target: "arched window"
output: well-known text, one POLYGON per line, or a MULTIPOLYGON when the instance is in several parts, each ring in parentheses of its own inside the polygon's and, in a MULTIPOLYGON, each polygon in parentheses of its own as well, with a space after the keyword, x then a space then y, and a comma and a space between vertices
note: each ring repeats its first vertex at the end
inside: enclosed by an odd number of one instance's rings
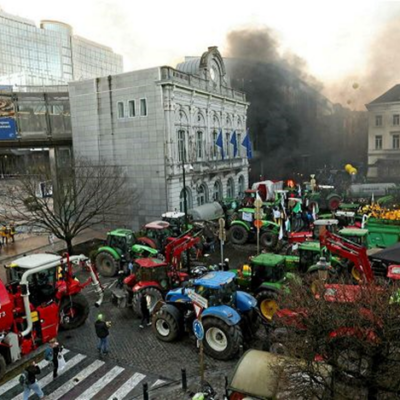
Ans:
POLYGON ((186 140, 185 130, 179 130, 178 133, 178 156, 179 162, 187 162, 186 140))
POLYGON ((238 186, 239 196, 243 195, 245 190, 245 180, 243 175, 242 175, 240 176, 239 177, 238 182, 238 186))
POLYGON ((180 197, 180 211, 183 212, 185 211, 184 202, 184 191, 186 191, 186 196, 187 210, 193 208, 192 196, 191 191, 190 189, 186 187, 186 188, 181 190, 180 197))
POLYGON ((222 185, 220 180, 218 180, 214 183, 213 192, 213 197, 214 201, 217 201, 222 200, 223 195, 222 192, 222 185))
POLYGON ((233 178, 229 178, 227 182, 227 197, 230 198, 234 198, 235 194, 235 187, 234 183, 233 178))
POLYGON ((197 205, 199 206, 204 204, 208 202, 208 192, 207 187, 204 183, 200 185, 199 184, 197 191, 197 205))

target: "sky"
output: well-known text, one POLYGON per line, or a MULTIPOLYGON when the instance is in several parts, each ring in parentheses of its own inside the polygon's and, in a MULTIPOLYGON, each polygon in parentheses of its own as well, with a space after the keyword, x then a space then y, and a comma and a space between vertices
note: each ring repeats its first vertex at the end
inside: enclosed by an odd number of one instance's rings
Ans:
POLYGON ((281 45, 279 50, 283 53, 289 51, 303 58, 307 63, 309 72, 325 84, 337 81, 346 76, 360 74, 368 65, 368 49, 380 30, 396 15, 400 15, 400 2, 395 1, 363 0, 332 1, 320 0, 245 0, 204 0, 200 1, 180 0, 169 1, 143 0, 19 0, 8 1, 0 0, 0 6, 6 12, 33 20, 38 24, 41 19, 61 20, 72 25, 76 34, 112 47, 116 52, 123 55, 125 71, 163 65, 175 66, 186 55, 201 55, 209 45, 217 45, 224 56, 226 34, 231 30, 253 27, 269 26, 274 31, 281 45))

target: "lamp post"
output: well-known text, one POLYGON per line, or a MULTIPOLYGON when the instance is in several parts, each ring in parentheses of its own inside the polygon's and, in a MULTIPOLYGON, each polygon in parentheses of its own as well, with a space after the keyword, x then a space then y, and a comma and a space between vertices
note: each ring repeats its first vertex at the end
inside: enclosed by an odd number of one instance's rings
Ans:
POLYGON ((189 223, 188 225, 187 202, 186 182, 185 167, 185 158, 184 160, 185 154, 183 154, 182 161, 182 168, 183 188, 183 192, 184 210, 185 228, 187 231, 189 223))

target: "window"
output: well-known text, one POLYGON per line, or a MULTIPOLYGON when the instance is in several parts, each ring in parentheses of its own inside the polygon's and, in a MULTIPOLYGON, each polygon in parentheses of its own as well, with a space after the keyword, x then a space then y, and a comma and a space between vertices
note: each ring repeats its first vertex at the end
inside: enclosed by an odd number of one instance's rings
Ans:
POLYGON ((208 202, 207 189, 206 185, 204 183, 200 185, 197 190, 197 200, 198 206, 202 205, 208 202))
POLYGON ((227 197, 230 198, 234 198, 235 193, 234 192, 234 182, 232 178, 229 178, 227 182, 227 197))
POLYGON ((218 146, 216 144, 218 136, 218 135, 217 131, 213 131, 212 136, 212 157, 214 160, 218 158, 218 146))
POLYGON ((382 126, 382 117, 381 115, 377 115, 376 117, 375 115, 375 126, 382 126))
POLYGON ((230 158, 230 132, 226 132, 228 133, 225 133, 225 156, 226 158, 230 158))
POLYGON ((382 136, 380 135, 376 136, 375 137, 375 149, 377 150, 381 150, 382 148, 382 136))
POLYGON ((125 107, 124 102, 118 102, 118 119, 122 119, 125 118, 125 107))
POLYGON ((237 133, 237 157, 241 157, 241 147, 242 149, 241 140, 241 134, 239 133, 237 133))
POLYGON ((241 175, 238 180, 238 185, 239 195, 243 195, 245 190, 245 180, 243 175, 241 175))
POLYGON ((203 158, 203 132, 201 131, 197 131, 196 136, 196 150, 197 160, 202 160, 203 158))
POLYGON ((394 114, 393 117, 393 125, 400 125, 400 115, 398 114, 394 114))
POLYGON ((178 156, 179 162, 185 162, 187 161, 186 150, 186 144, 185 131, 183 130, 179 130, 178 133, 178 156))
POLYGON ((140 99, 140 115, 143 116, 147 116, 147 103, 146 99, 142 98, 144 99, 140 99))
POLYGON ((136 116, 135 100, 131 100, 128 102, 129 110, 129 117, 132 118, 136 116))
POLYGON ((392 145, 393 149, 399 149, 400 147, 400 135, 393 135, 392 138, 392 145))
POLYGON ((183 212, 185 211, 185 205, 184 207, 185 201, 185 191, 186 193, 186 200, 187 210, 193 208, 192 202, 192 198, 190 189, 186 188, 184 189, 182 189, 180 195, 180 211, 183 212))
POLYGON ((213 197, 215 202, 216 201, 222 200, 222 185, 220 181, 218 179, 214 184, 213 197))

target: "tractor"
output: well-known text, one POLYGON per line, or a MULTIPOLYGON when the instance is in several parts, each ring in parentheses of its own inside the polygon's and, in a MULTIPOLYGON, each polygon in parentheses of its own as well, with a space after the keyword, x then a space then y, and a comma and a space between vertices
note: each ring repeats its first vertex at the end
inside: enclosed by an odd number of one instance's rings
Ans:
POLYGON ((81 290, 91 282, 95 291, 99 296, 97 307, 101 304, 103 297, 103 292, 95 270, 83 255, 70 257, 44 253, 26 256, 19 258, 6 267, 8 283, 0 282, 0 380, 6 372, 6 365, 17 361, 51 339, 57 336, 59 328, 68 330, 77 328, 85 322, 89 314, 89 305, 81 290), (72 262, 86 263, 91 276, 84 284, 74 278, 72 271, 72 262))
POLYGON ((214 271, 207 274, 184 287, 175 289, 168 292, 164 302, 159 302, 154 309, 152 322, 154 331, 158 339, 165 342, 171 342, 176 340, 185 332, 192 332, 193 323, 196 317, 195 307, 191 297, 202 298, 204 309, 201 314, 201 321, 204 328, 204 349, 207 354, 216 359, 223 360, 231 359, 239 353, 244 337, 248 338, 255 334, 259 326, 259 319, 256 299, 247 293, 237 290, 235 282, 235 273, 226 271, 214 271))
MULTIPOLYGON (((243 208, 239 210, 240 218, 233 220, 230 225, 229 236, 232 243, 238 245, 242 245, 246 243, 250 240, 254 240, 256 238, 257 230, 254 224, 254 218, 255 208, 243 208)), ((260 243, 263 248, 273 249, 277 245, 278 241, 280 227, 277 223, 267 220, 262 220, 262 226, 260 230, 260 243)))
POLYGON ((146 296, 151 310, 159 300, 163 299, 165 295, 170 289, 180 285, 189 278, 189 274, 181 271, 180 266, 181 256, 188 250, 195 247, 200 240, 200 236, 190 237, 183 236, 172 240, 167 244, 165 252, 166 256, 165 261, 151 257, 134 260, 132 273, 124 279, 122 287, 116 288, 112 294, 114 302, 120 307, 131 306, 136 314, 141 316, 140 302, 141 296, 146 296))
POLYGON ((136 257, 155 256, 159 253, 157 250, 148 245, 140 244, 144 242, 142 237, 140 242, 133 231, 126 229, 117 229, 107 233, 107 238, 106 245, 100 247, 97 251, 96 259, 95 260, 97 268, 100 274, 105 277, 111 277, 116 275, 118 271, 122 270, 125 264, 136 257))

